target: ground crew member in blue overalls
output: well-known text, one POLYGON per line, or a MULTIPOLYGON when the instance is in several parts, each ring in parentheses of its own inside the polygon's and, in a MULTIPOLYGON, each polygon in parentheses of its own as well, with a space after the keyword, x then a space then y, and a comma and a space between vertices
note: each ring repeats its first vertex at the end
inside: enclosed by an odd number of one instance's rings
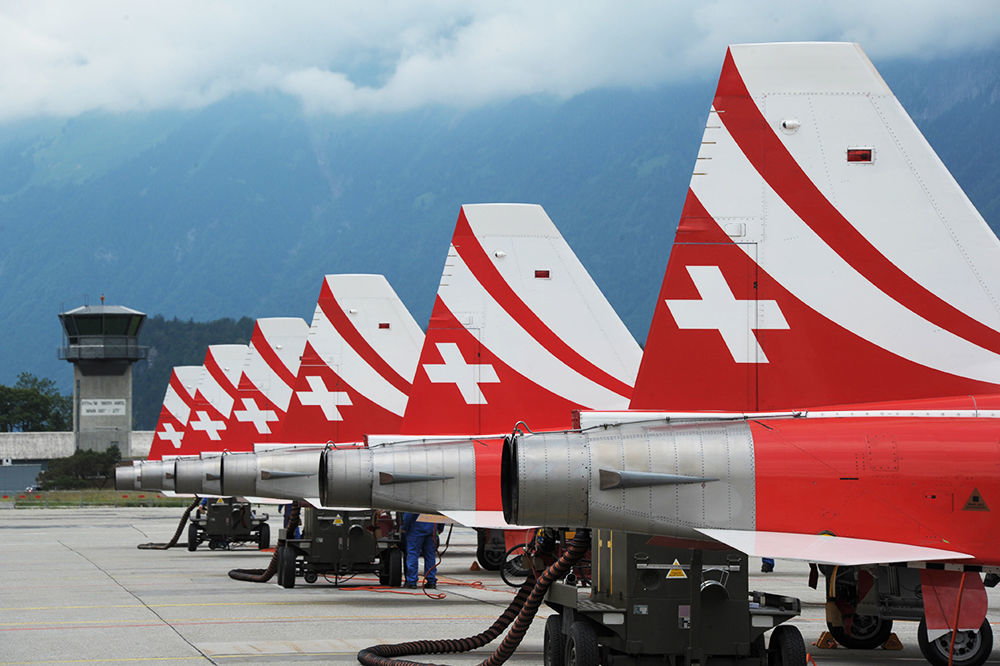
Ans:
POLYGON ((436 589, 436 575, 437 525, 430 523, 417 521, 419 514, 407 512, 402 517, 402 530, 404 534, 406 554, 405 569, 405 575, 406 579, 404 587, 416 589, 419 565, 418 559, 422 555, 424 563, 424 589, 436 589))

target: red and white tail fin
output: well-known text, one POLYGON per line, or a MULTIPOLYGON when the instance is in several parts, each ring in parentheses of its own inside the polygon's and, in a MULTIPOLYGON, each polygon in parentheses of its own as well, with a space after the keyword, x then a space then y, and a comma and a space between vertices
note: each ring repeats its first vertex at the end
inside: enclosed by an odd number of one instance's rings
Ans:
POLYGON ((257 320, 238 383, 234 406, 227 424, 224 448, 237 451, 252 450, 254 444, 274 441, 280 429, 280 424, 288 409, 309 326, 301 318, 267 318, 257 320))
POLYGON ((239 446, 231 431, 233 424, 231 419, 238 394, 239 382, 249 349, 246 345, 230 345, 210 345, 206 352, 202 373, 190 407, 190 413, 182 444, 185 454, 192 454, 230 450, 248 450, 239 446))
POLYGON ((1000 244, 859 47, 850 43, 733 45, 727 53, 655 312, 631 407, 641 409, 756 411, 996 392, 1000 389, 1000 244))
POLYGON ((159 460, 166 456, 186 455, 199 453, 197 451, 184 450, 183 439, 191 413, 191 408, 195 403, 195 393, 205 370, 203 366, 177 366, 172 369, 171 376, 166 390, 159 418, 154 433, 148 458, 152 460, 159 460))
POLYGON ((414 380, 414 387, 402 426, 404 434, 465 435, 507 432, 520 420, 532 428, 569 427, 574 408, 618 409, 627 406, 642 351, 542 208, 536 205, 510 204, 464 205, 460 212, 414 380))
POLYGON ((279 441, 284 443, 360 442, 368 432, 398 432, 407 403, 423 337, 420 329, 383 275, 327 275, 322 285, 313 321, 308 334, 294 390, 279 441))

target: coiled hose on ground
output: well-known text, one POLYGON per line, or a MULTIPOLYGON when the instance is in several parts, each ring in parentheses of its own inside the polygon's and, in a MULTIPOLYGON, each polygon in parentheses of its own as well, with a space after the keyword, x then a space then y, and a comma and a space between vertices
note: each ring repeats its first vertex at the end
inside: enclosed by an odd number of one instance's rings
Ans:
POLYGON ((143 543, 136 546, 140 549, 154 549, 165 550, 174 547, 182 547, 187 546, 186 542, 177 543, 180 537, 192 511, 197 507, 201 500, 196 497, 192 502, 190 506, 187 507, 180 520, 173 536, 169 542, 165 543, 143 543))
POLYGON ((506 662, 521 642, 541 604, 548 589, 554 581, 563 577, 590 549, 590 530, 579 530, 557 561, 544 570, 537 579, 529 576, 505 611, 488 629, 477 635, 465 638, 410 641, 405 643, 377 645, 361 650, 357 656, 359 662, 368 666, 437 666, 433 664, 395 659, 407 655, 457 653, 470 651, 490 643, 510 625, 510 630, 496 649, 488 658, 481 662, 479 666, 497 666, 506 662))
MULTIPOLYGON (((228 572, 229 577, 235 580, 261 583, 269 581, 277 571, 279 555, 285 543, 285 539, 279 539, 266 569, 233 569, 228 572)), ((301 506, 299 502, 292 502, 285 527, 285 534, 293 534, 300 524, 301 506)))

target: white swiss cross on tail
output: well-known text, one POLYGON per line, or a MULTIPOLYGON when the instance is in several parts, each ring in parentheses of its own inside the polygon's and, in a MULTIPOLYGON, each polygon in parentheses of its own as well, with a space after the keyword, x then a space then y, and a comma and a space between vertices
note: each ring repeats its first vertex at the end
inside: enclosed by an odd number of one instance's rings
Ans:
POLYGON ((478 385, 484 383, 499 383, 500 380, 493 366, 489 364, 469 364, 465 361, 457 344, 453 343, 437 343, 436 346, 445 364, 424 364, 424 368, 430 381, 434 383, 455 383, 466 404, 488 404, 478 385))
POLYGON ((157 434, 161 440, 170 442, 174 448, 181 448, 181 441, 184 435, 183 431, 177 431, 171 423, 165 423, 162 431, 157 432, 157 434))
POLYGON ((189 427, 192 429, 206 432, 210 440, 217 441, 221 439, 219 432, 226 429, 224 421, 215 421, 210 418, 207 412, 203 411, 196 412, 197 420, 189 422, 189 427))
POLYGON ((274 410, 261 410, 253 398, 246 398, 242 399, 244 410, 234 411, 234 415, 239 422, 252 422, 259 434, 268 434, 271 432, 268 422, 274 422, 280 420, 274 410))
POLYGON ((790 328, 776 301, 737 300, 718 266, 687 266, 687 270, 700 296, 700 300, 665 300, 666 303, 679 329, 718 330, 736 363, 768 363, 768 359, 753 334, 753 330, 782 330, 790 328), (755 321, 753 308, 755 303, 758 320, 755 321))
POLYGON ((338 407, 353 405, 347 392, 330 392, 321 376, 307 376, 306 379, 311 391, 297 391, 296 393, 302 406, 317 406, 321 408, 325 417, 329 421, 343 421, 343 417, 340 413, 338 407))

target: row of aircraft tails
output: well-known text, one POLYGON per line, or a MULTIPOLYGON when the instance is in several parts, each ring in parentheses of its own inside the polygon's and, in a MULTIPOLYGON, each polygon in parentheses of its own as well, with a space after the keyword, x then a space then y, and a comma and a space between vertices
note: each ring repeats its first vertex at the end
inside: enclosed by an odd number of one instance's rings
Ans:
POLYGON ((202 366, 173 369, 149 460, 119 471, 119 483, 153 489, 305 499, 319 504, 433 512, 479 527, 510 524, 623 529, 701 544, 721 544, 751 554, 867 568, 877 577, 891 564, 920 578, 929 635, 955 627, 955 617, 930 608, 961 606, 958 629, 979 630, 987 609, 982 573, 1000 573, 995 507, 1000 509, 1000 243, 858 46, 844 43, 733 45, 727 52, 643 351, 540 206, 517 204, 462 205, 429 321, 423 333, 381 275, 330 275, 323 280, 312 322, 283 318, 258 320, 249 346, 211 346, 202 366))

